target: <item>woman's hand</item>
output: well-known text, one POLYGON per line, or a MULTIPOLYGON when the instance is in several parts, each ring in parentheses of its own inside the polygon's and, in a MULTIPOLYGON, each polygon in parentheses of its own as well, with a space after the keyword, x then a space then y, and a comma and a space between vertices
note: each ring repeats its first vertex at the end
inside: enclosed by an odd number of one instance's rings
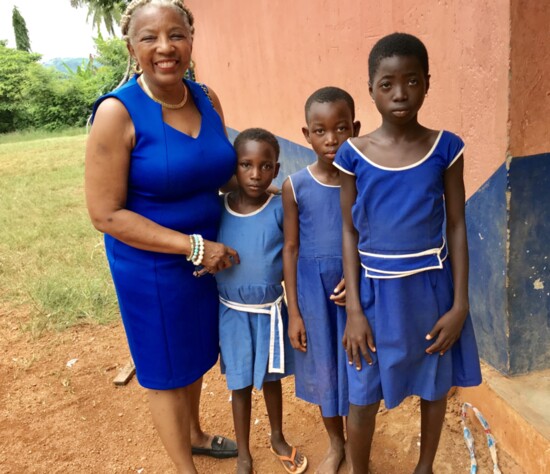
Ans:
POLYGON ((338 284, 334 290, 332 295, 330 296, 330 300, 332 300, 336 305, 345 307, 346 303, 346 302, 345 279, 343 277, 342 279, 338 284))
POLYGON ((195 276, 201 276, 207 273, 214 274, 220 271, 228 268, 235 264, 240 264, 240 259, 237 251, 221 243, 205 240, 204 241, 204 256, 201 264, 202 268, 195 272, 195 276))
POLYGON ((442 357, 446 351, 448 351, 459 338, 468 313, 467 309, 462 310, 453 307, 438 320, 431 330, 426 336, 426 340, 430 341, 436 338, 433 344, 426 349, 427 354, 439 353, 442 357))
POLYGON ((348 357, 348 361, 350 365, 355 364, 356 370, 361 370, 361 354, 369 365, 372 365, 372 358, 369 351, 376 352, 372 331, 366 317, 360 312, 354 314, 348 312, 347 321, 342 342, 347 353, 348 357))

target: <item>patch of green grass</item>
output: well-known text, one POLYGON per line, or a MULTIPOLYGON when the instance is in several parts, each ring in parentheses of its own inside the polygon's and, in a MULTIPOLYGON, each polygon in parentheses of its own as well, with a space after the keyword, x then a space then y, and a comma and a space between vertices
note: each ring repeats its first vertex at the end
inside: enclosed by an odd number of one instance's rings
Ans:
POLYGON ((102 236, 92 227, 86 210, 83 187, 85 135, 71 136, 0 144, 0 279, 0 296, 12 306, 29 305, 34 309, 29 329, 38 334, 45 329, 62 329, 78 323, 104 323, 112 321, 119 313, 104 251, 102 236))
POLYGON ((63 137, 81 135, 87 132, 86 131, 85 127, 77 127, 71 128, 50 131, 46 130, 27 130, 8 133, 0 134, 0 144, 13 143, 25 141, 40 140, 48 138, 63 137))

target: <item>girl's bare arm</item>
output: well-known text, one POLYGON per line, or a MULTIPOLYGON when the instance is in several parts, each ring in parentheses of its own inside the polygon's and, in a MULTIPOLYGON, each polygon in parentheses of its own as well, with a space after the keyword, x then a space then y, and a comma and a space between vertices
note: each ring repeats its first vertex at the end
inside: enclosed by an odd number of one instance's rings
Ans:
POLYGON ((469 260, 465 219, 465 193, 463 179, 463 172, 464 160, 462 156, 446 171, 444 177, 447 226, 446 232, 450 259, 452 268, 454 291, 454 299, 452 308, 440 318, 426 338, 430 340, 436 338, 434 342, 426 351, 430 353, 439 353, 443 355, 456 341, 460 336, 461 331, 469 310, 468 283, 469 260))
POLYGON ((283 266, 284 278, 286 295, 289 313, 289 337, 293 348, 305 352, 307 347, 307 341, 304 323, 298 306, 297 289, 297 264, 299 248, 299 223, 298 208, 289 178, 283 183, 282 192, 282 197, 284 213, 284 233, 283 266))
POLYGON ((372 359, 368 350, 376 351, 371 329, 363 312, 360 301, 360 263, 357 249, 358 245, 358 234, 353 223, 351 210, 357 196, 355 177, 342 172, 340 176, 341 184, 341 203, 343 223, 343 236, 342 234, 344 276, 346 284, 346 301, 347 321, 343 339, 343 343, 348 355, 348 362, 356 366, 357 370, 361 370, 361 354, 368 364, 372 364, 372 359))

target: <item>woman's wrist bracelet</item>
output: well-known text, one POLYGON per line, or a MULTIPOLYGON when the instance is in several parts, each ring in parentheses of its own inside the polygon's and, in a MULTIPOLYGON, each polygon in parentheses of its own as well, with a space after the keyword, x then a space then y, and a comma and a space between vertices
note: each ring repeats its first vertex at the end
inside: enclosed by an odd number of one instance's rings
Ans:
POLYGON ((195 250, 195 242, 193 236, 194 235, 189 235, 190 244, 190 248, 189 253, 186 257, 187 262, 188 261, 191 261, 193 257, 195 250))
POLYGON ((201 265, 204 257, 204 241, 203 237, 199 234, 192 234, 191 237, 193 241, 193 251, 190 255, 190 259, 193 264, 197 266, 201 265))

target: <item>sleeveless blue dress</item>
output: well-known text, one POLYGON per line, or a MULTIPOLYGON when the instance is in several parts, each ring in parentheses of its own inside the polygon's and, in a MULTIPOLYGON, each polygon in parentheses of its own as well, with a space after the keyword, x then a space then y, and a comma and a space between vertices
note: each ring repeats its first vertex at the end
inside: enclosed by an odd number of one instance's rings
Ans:
POLYGON ((299 228, 299 246, 297 266, 297 288, 298 306, 304 322, 307 339, 307 352, 294 351, 296 395, 303 400, 320 405, 323 417, 346 416, 349 410, 346 368, 346 355, 341 342, 345 324, 345 311, 329 299, 337 285, 343 277, 342 256, 342 221, 340 205, 340 187, 326 185, 315 179, 307 167, 289 176, 298 210, 299 228))
MULTIPOLYGON (((187 386, 199 378, 215 364, 219 353, 218 332, 218 296, 215 279, 211 275, 200 278, 193 277, 194 266, 182 255, 156 253, 135 248, 105 234, 106 252, 132 357, 136 366, 136 374, 140 385, 152 389, 170 389, 187 386)), ((163 121, 161 106, 146 95, 134 78, 122 87, 100 98, 94 106, 94 112, 104 99, 113 97, 121 101, 131 117, 135 130, 136 143, 131 155, 126 208, 148 218, 161 225, 186 234, 197 233, 209 240, 216 240, 221 212, 218 189, 229 180, 235 169, 236 157, 232 146, 226 137, 221 119, 211 104, 207 95, 197 83, 185 81, 202 118, 199 136, 195 138, 178 131, 163 121)))
POLYGON ((353 223, 359 234, 358 250, 364 273, 359 284, 362 308, 372 330, 377 351, 371 354, 374 363, 370 366, 363 361, 360 372, 348 365, 350 402, 356 405, 368 405, 383 399, 387 408, 394 408, 408 395, 416 395, 426 400, 433 401, 443 398, 452 386, 472 386, 481 384, 480 365, 472 322, 468 314, 459 340, 442 356, 424 352, 434 342, 424 339, 432 327, 454 304, 452 273, 443 230, 445 217, 444 196, 444 172, 462 156, 464 143, 457 135, 441 130, 432 148, 424 158, 414 164, 399 168, 386 168, 371 161, 356 148, 350 140, 341 146, 335 159, 335 167, 356 178, 357 197, 352 209, 353 223))
POLYGON ((241 263, 216 274, 220 298, 220 318, 219 323, 222 370, 226 375, 229 390, 237 390, 253 385, 260 390, 264 382, 276 381, 294 372, 293 353, 288 336, 288 316, 283 300, 283 271, 282 252, 284 239, 283 232, 283 212, 281 196, 272 195, 260 209, 248 214, 237 213, 229 207, 226 194, 218 240, 238 251, 241 263), (280 314, 269 304, 280 300, 280 314), (264 309, 263 313, 256 312, 259 308, 264 309))

